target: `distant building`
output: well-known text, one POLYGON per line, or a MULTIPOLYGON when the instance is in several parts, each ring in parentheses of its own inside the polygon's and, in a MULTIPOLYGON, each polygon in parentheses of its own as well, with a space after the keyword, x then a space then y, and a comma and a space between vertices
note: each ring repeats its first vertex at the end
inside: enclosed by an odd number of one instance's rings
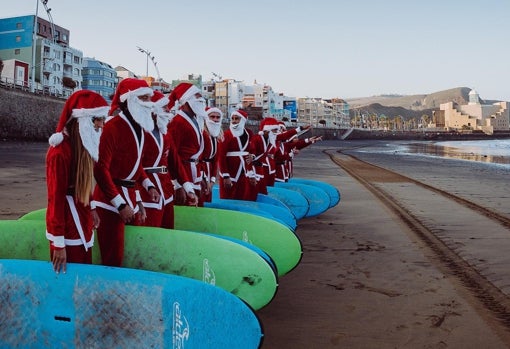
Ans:
POLYGON ((86 89, 94 91, 103 96, 105 99, 110 100, 110 97, 114 94, 117 83, 117 71, 111 66, 94 58, 85 57, 83 60, 83 67, 82 74, 83 80, 82 85, 82 89, 86 89))
POLYGON ((7 61, 13 59, 30 64, 29 79, 30 89, 61 96, 68 96, 76 89, 81 89, 82 78, 81 74, 83 53, 69 46, 70 31, 51 22, 32 15, 0 19, 0 59, 7 61), (36 36, 34 50, 34 31, 36 36))
POLYGON ((346 128, 350 127, 349 105, 345 100, 338 98, 333 99, 311 98, 307 97, 298 99, 298 121, 302 123, 307 123, 315 127, 322 126, 332 128, 346 128))
POLYGON ((471 90, 469 94, 469 102, 465 105, 459 105, 453 102, 444 103, 440 105, 440 111, 439 115, 444 118, 444 126, 446 130, 456 130, 461 131, 474 130, 483 131, 484 133, 491 134, 495 131, 500 130, 510 130, 510 115, 508 107, 508 102, 499 102, 492 104, 482 104, 478 94, 475 90, 471 90))

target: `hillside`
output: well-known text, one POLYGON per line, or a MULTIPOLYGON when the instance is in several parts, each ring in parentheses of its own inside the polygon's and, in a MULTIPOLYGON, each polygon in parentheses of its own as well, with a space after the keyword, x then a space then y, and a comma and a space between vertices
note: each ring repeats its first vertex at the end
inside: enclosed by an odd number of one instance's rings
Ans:
MULTIPOLYGON (((406 119, 420 117, 424 114, 431 115, 433 110, 439 110, 440 104, 452 101, 459 104, 468 104, 470 88, 466 87, 458 87, 429 94, 410 95, 408 96, 402 95, 384 95, 360 98, 346 99, 350 106, 351 114, 354 115, 359 111, 363 113, 376 114, 382 114, 393 117, 399 115, 403 116, 406 119)), ((496 101, 485 100, 481 99, 482 103, 492 103, 496 101)))

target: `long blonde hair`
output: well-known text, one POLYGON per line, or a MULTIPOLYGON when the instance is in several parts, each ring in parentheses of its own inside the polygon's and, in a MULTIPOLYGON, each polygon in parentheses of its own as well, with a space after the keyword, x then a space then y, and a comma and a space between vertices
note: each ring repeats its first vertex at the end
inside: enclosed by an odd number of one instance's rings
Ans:
POLYGON ((93 187, 95 185, 93 173, 94 163, 93 159, 83 145, 79 131, 78 122, 76 118, 71 118, 66 127, 71 143, 73 154, 71 165, 71 174, 74 174, 75 180, 75 199, 85 205, 89 205, 93 187))

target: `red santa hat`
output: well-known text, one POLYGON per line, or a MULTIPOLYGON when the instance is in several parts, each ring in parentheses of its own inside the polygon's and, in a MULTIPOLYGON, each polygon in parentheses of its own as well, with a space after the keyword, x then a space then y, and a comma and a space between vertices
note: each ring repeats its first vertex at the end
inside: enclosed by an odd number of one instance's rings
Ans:
POLYGON ((270 131, 279 129, 279 127, 278 120, 272 117, 265 117, 261 122, 259 128, 260 131, 270 131))
POLYGON ((201 93, 201 91, 194 85, 190 83, 186 82, 182 82, 175 87, 172 91, 169 96, 169 100, 170 102, 168 106, 169 109, 172 109, 178 101, 179 106, 183 105, 192 97, 197 93, 201 93))
POLYGON ((138 96, 142 96, 148 94, 152 96, 154 92, 149 86, 145 80, 133 78, 126 78, 121 80, 117 88, 111 103, 110 114, 111 115, 119 108, 120 104, 128 99, 131 95, 138 96))
POLYGON ((165 95, 161 92, 157 90, 155 90, 153 96, 151 97, 151 101, 155 103, 155 106, 160 107, 162 107, 161 108, 165 106, 169 103, 169 99, 165 97, 165 95))
POLYGON ((206 107, 206 111, 208 115, 212 113, 218 113, 220 116, 220 118, 223 118, 223 114, 221 110, 219 108, 215 107, 206 107))
POLYGON ((235 111, 230 115, 236 115, 240 117, 245 119, 246 121, 248 118, 248 113, 244 110, 240 109, 235 111))
POLYGON ((77 118, 84 117, 106 117, 110 108, 106 100, 96 92, 88 90, 79 90, 71 95, 67 100, 64 106, 55 133, 49 137, 49 144, 54 147, 60 144, 63 140, 63 130, 68 121, 73 117, 77 118))

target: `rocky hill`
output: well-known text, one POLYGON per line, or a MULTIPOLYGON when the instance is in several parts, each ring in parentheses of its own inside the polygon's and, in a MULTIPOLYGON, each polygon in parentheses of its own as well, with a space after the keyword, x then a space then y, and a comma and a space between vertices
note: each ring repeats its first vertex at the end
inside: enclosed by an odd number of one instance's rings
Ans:
MULTIPOLYGON (((410 96, 400 95, 384 95, 360 98, 346 99, 350 106, 351 112, 353 115, 359 111, 363 113, 378 114, 383 114, 392 117, 400 115, 407 119, 414 117, 419 117, 424 114, 431 115, 433 110, 439 110, 440 104, 452 101, 459 104, 466 104, 469 99, 469 93, 472 89, 464 86, 450 89, 429 94, 409 95, 410 96)), ((482 100, 482 103, 492 103, 496 101, 482 100)))

